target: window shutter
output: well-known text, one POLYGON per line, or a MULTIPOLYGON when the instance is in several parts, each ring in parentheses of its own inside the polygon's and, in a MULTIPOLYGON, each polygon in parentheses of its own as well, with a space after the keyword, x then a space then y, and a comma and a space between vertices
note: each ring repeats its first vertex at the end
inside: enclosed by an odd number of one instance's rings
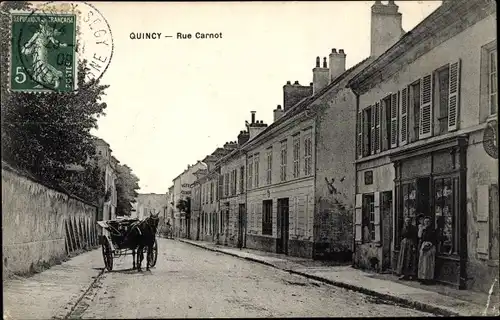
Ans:
POLYGON ((448 131, 453 131, 458 129, 459 115, 459 104, 460 94, 459 96, 460 88, 460 60, 450 64, 449 81, 449 90, 448 113, 448 131))
POLYGON ((356 194, 355 201, 355 241, 357 242, 361 242, 362 240, 362 194, 356 194))
POLYGON ((374 224, 375 242, 380 243, 381 239, 381 229, 380 220, 381 222, 380 215, 380 192, 375 192, 374 195, 374 224))
POLYGON ((376 103, 375 108, 375 149, 376 153, 380 153, 381 149, 381 126, 380 124, 381 120, 381 116, 382 104, 380 103, 376 103))
POLYGON ((371 115, 371 128, 370 126, 371 134, 371 151, 370 149, 371 154, 374 154, 376 149, 375 146, 376 141, 375 137, 376 125, 376 114, 375 116, 376 105, 372 105, 371 107, 370 105, 371 115))
POLYGON ((395 93, 391 95, 391 125, 390 140, 391 146, 389 147, 393 148, 397 147, 398 137, 398 110, 399 108, 398 93, 395 93))
POLYGON ((420 115, 419 138, 423 138, 422 139, 430 137, 432 134, 433 117, 432 98, 432 75, 430 74, 423 77, 421 81, 420 99, 421 99, 420 115))
POLYGON ((479 185, 477 188, 477 246, 477 252, 483 254, 489 254, 489 190, 489 185, 479 185))
POLYGON ((401 91, 400 116, 400 138, 399 142, 400 146, 407 144, 408 140, 408 88, 403 88, 401 91))
POLYGON ((360 110, 357 115, 357 142, 356 140, 357 146, 357 157, 360 158, 362 157, 363 151, 362 145, 363 145, 362 137, 363 133, 362 127, 362 113, 360 110))

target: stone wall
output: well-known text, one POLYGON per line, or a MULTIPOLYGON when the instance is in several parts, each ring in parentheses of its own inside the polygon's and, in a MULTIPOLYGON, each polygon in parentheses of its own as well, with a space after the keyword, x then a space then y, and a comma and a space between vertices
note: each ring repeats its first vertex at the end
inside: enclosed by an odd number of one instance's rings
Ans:
POLYGON ((97 207, 85 203, 66 194, 47 187, 15 171, 6 164, 2 163, 2 229, 3 251, 3 273, 5 277, 11 274, 25 274, 30 273, 42 266, 49 266, 67 257, 70 253, 84 249, 88 249, 98 244, 96 219, 97 207))

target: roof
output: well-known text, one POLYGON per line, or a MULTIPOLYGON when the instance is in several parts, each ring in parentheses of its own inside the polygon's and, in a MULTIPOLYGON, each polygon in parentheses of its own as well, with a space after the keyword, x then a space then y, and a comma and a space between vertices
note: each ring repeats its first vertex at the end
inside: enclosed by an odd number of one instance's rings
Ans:
POLYGON ((244 144, 241 148, 243 150, 250 145, 270 132, 271 129, 276 127, 280 124, 285 122, 296 115, 299 114, 307 109, 309 105, 326 93, 339 84, 343 80, 365 63, 371 57, 367 57, 355 65, 348 69, 333 81, 318 92, 311 96, 305 98, 300 101, 292 107, 280 118, 274 122, 261 132, 255 137, 244 144))
POLYGON ((422 41, 433 36, 441 29, 446 27, 455 22, 463 24, 462 20, 467 13, 473 14, 477 16, 478 11, 482 14, 489 14, 489 10, 495 12, 495 3, 490 0, 476 0, 472 1, 466 0, 458 0, 454 1, 447 1, 435 10, 410 31, 404 35, 392 46, 388 49, 358 74, 349 81, 348 86, 355 89, 362 87, 364 83, 370 79, 379 75, 380 70, 391 64, 399 57, 403 55, 411 48, 422 41), (461 20, 456 18, 461 16, 461 20))

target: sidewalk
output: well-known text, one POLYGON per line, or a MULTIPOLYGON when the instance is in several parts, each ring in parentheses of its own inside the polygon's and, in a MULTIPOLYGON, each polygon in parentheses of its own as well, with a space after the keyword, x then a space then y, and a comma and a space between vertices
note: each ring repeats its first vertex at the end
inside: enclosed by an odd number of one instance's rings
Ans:
MULTIPOLYGON (((336 265, 331 262, 323 262, 248 249, 241 249, 216 245, 212 243, 182 239, 177 240, 210 250, 227 254, 274 267, 282 270, 355 291, 374 296, 406 306, 424 311, 446 316, 481 316, 485 310, 489 295, 446 287, 440 285, 430 286, 425 286, 415 282, 397 280, 397 276, 391 275, 370 273, 355 269, 348 265, 336 265)), ((488 315, 500 315, 499 309, 500 303, 498 295, 491 297, 488 315)))
POLYGON ((5 281, 3 285, 4 319, 40 319, 63 318, 71 311, 72 305, 73 307, 98 277, 102 273, 104 265, 101 250, 97 249, 92 251, 83 253, 61 264, 27 278, 18 277, 5 281))

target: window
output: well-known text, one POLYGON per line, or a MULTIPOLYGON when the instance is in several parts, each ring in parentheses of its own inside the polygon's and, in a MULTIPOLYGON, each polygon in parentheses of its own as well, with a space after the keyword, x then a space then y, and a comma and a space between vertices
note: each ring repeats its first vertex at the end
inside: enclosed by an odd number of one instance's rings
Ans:
POLYGON ((269 186, 272 182, 272 147, 268 149, 266 153, 267 161, 266 180, 266 182, 269 186))
POLYGON ((458 235, 457 237, 458 224, 456 203, 458 188, 458 178, 440 178, 435 180, 434 181, 434 202, 435 224, 438 232, 438 245, 437 247, 438 253, 447 255, 457 253, 458 245, 458 235))
POLYGON ((224 179, 223 175, 219 175, 218 192, 218 197, 219 199, 223 197, 223 185, 224 179))
POLYGON ((300 165, 299 161, 300 153, 300 135, 296 134, 293 138, 293 177, 297 179, 300 175, 300 165))
POLYGON ((287 142, 286 140, 281 142, 280 157, 280 181, 286 181, 287 175, 286 176, 287 166, 287 142))
POLYGON ((420 119, 420 80, 410 86, 410 101, 409 105, 410 115, 410 125, 409 134, 410 142, 418 141, 419 137, 419 133, 420 125, 419 127, 420 119))
POLYGON ((230 174, 229 191, 229 195, 233 196, 234 186, 234 170, 231 170, 230 174))
POLYGON ((363 111, 363 156, 367 156, 370 155, 372 147, 372 139, 371 134, 372 134, 371 130, 372 124, 372 108, 371 106, 366 108, 363 111))
POLYGON ((214 187, 213 181, 211 181, 210 184, 210 203, 213 203, 214 187))
POLYGON ((435 109, 437 121, 436 122, 436 127, 434 128, 434 132, 439 135, 439 134, 443 134, 448 132, 448 113, 449 87, 449 78, 450 74, 449 65, 435 72, 434 91, 435 96, 434 100, 437 104, 435 109))
POLYGON ((272 200, 264 200, 263 203, 263 208, 262 229, 262 234, 265 235, 272 235, 272 200))
POLYGON ((253 176, 253 158, 250 156, 248 159, 248 166, 247 170, 248 176, 247 181, 248 185, 248 189, 250 189, 252 188, 253 176))
POLYGON ((245 167, 243 166, 241 166, 240 169, 239 181, 240 181, 239 185, 239 189, 240 193, 244 193, 244 181, 245 167))
POLYGON ((391 95, 388 96, 390 97, 385 98, 383 101, 382 109, 383 107, 382 116, 382 136, 381 134, 382 144, 381 142, 382 151, 389 149, 391 146, 391 108, 397 106, 392 106, 391 103, 391 95))
POLYGON ((363 197, 363 206, 362 223, 362 227, 363 243, 367 243, 371 242, 375 240, 375 228, 374 224, 375 220, 374 194, 364 194, 363 197))
POLYGON ((309 134, 305 135, 304 142, 304 172, 305 176, 308 176, 312 174, 312 133, 307 133, 309 134))
POLYGON ((254 186, 255 188, 259 187, 259 153, 255 154, 253 158, 254 160, 254 180, 255 178, 254 186))
POLYGON ((496 49, 489 51, 488 58, 488 67, 489 71, 488 72, 489 76, 488 89, 490 115, 494 115, 497 114, 497 108, 498 110, 497 101, 498 103, 497 96, 497 50, 496 49))
POLYGON ((229 173, 225 173, 225 179, 224 177, 225 182, 224 191, 224 195, 225 197, 229 196, 229 173))
POLYGON ((237 169, 234 169, 233 172, 233 184, 232 195, 236 195, 237 191, 237 169))

